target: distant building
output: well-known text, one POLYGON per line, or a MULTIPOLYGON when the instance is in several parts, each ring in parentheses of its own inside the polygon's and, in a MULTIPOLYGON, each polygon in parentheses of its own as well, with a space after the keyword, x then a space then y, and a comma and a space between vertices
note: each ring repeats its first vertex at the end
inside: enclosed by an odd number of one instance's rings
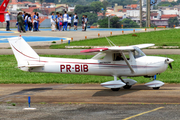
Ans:
POLYGON ((177 0, 168 0, 168 2, 177 2, 177 0))
POLYGON ((150 17, 152 17, 149 19, 154 20, 160 20, 160 14, 158 13, 151 13, 150 17))
POLYGON ((123 9, 123 6, 119 6, 118 7, 117 2, 114 7, 114 12, 119 12, 119 10, 123 9))
POLYGON ((30 8, 27 6, 29 5, 22 2, 19 2, 15 0, 11 0, 13 1, 9 3, 8 6, 8 10, 11 11, 15 11, 26 8, 30 8))
POLYGON ((126 16, 129 17, 139 17, 140 15, 140 11, 138 10, 127 10, 126 12, 126 16))

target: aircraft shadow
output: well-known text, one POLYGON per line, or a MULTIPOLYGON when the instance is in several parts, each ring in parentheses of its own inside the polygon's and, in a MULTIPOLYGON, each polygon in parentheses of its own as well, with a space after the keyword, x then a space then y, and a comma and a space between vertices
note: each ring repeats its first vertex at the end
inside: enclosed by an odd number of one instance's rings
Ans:
POLYGON ((113 91, 110 89, 105 89, 101 91, 99 91, 94 94, 93 93, 93 97, 102 96, 121 96, 127 94, 133 93, 134 92, 138 92, 140 90, 149 90, 153 88, 149 88, 143 85, 136 85, 138 86, 134 86, 130 89, 124 89, 122 88, 118 91, 113 91))
POLYGON ((0 96, 0 100, 1 99, 12 96, 17 95, 33 95, 33 91, 34 93, 37 92, 42 92, 46 90, 51 90, 54 88, 33 88, 31 89, 26 89, 16 92, 6 95, 0 96), (32 92, 30 93, 27 92, 32 92))

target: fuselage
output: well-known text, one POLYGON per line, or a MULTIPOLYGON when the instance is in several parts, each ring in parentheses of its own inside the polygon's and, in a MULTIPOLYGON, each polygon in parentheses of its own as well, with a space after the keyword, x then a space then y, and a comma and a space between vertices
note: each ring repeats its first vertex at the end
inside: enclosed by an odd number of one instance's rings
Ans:
MULTIPOLYGON (((37 67, 32 69, 26 68, 20 68, 25 71, 36 72, 58 73, 67 74, 76 74, 93 75, 97 75, 110 76, 114 75, 119 76, 149 76, 161 73, 165 71, 169 65, 164 61, 168 58, 163 57, 149 56, 144 56, 137 58, 128 60, 128 61, 134 70, 135 71, 133 74, 127 65, 125 61, 112 61, 104 60, 84 59, 74 59, 60 58, 42 57, 38 60, 29 61, 30 64, 37 63, 37 62, 45 65, 42 67, 37 67)), ((174 61, 171 59, 170 59, 170 60, 174 61)))

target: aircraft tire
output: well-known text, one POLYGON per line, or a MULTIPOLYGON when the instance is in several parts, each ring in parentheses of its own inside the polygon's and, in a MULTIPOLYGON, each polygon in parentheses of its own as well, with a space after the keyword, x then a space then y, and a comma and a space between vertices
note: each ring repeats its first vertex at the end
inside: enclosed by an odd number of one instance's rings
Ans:
POLYGON ((125 89, 129 89, 133 86, 129 85, 126 85, 122 87, 125 89))
POLYGON ((120 88, 111 88, 112 91, 119 91, 120 88))
POLYGON ((153 87, 154 90, 157 90, 161 87, 153 87))

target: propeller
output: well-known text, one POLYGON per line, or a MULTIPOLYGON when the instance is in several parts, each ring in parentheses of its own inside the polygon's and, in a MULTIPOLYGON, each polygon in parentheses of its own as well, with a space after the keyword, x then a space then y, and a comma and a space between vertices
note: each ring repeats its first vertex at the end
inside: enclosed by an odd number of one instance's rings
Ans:
POLYGON ((172 68, 173 70, 171 63, 169 59, 168 58, 165 60, 167 64, 168 64, 172 71, 172 68))
POLYGON ((172 71, 173 69, 171 63, 169 63, 169 67, 170 67, 172 71))

